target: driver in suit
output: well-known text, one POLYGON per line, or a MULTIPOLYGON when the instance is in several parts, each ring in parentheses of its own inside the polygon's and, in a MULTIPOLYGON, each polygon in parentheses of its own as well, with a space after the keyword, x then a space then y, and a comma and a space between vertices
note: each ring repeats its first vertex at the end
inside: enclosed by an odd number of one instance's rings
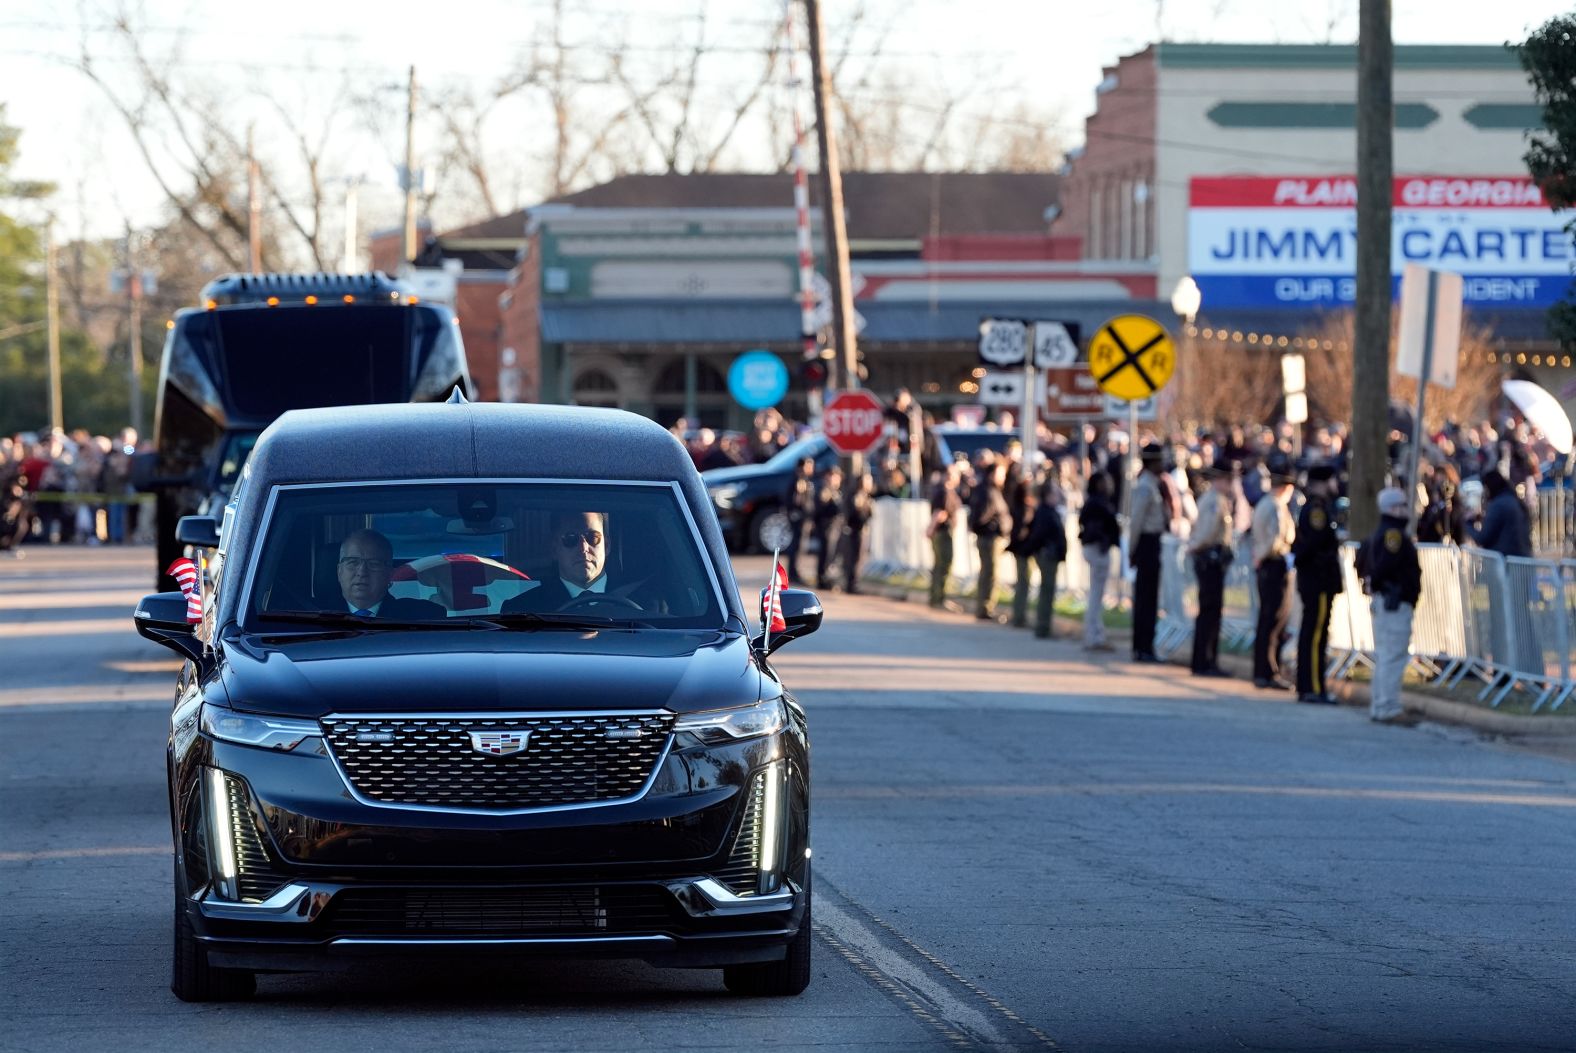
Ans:
POLYGON ((393 565, 391 542, 375 529, 359 529, 347 536, 340 545, 336 574, 343 600, 350 613, 363 617, 417 621, 446 619, 448 611, 441 605, 424 599, 393 597, 388 592, 393 565))
POLYGON ((660 601, 639 595, 629 596, 629 590, 645 583, 616 588, 610 583, 607 571, 607 516, 605 512, 563 512, 554 517, 550 535, 553 560, 557 570, 557 577, 549 576, 536 587, 504 603, 500 611, 504 614, 554 612, 573 606, 596 606, 599 597, 606 597, 606 605, 648 610, 661 608, 660 601))

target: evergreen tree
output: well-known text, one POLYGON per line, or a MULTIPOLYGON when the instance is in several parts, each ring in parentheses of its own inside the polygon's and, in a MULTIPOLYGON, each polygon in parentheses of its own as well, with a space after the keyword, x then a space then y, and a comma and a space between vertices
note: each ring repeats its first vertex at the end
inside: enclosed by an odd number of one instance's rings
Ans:
MULTIPOLYGON (((1543 111, 1543 128, 1531 134, 1524 160, 1553 210, 1576 209, 1576 12, 1550 19, 1515 49, 1533 84, 1535 96, 1543 111)), ((1550 332, 1567 350, 1576 345, 1576 282, 1572 283, 1563 301, 1550 310, 1550 332)), ((1576 217, 1564 228, 1576 236, 1576 217)))

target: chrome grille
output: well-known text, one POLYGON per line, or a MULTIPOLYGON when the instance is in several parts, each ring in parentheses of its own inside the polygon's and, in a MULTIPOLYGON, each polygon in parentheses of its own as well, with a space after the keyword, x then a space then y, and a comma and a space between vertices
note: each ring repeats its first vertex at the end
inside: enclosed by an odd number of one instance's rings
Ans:
POLYGON ((757 774, 753 780, 743 805, 732 850, 725 865, 712 875, 735 893, 741 895, 753 894, 758 890, 761 836, 765 794, 765 774, 757 774))
POLYGON ((329 745, 357 793, 372 801, 394 805, 494 810, 581 805, 616 801, 636 795, 651 776, 672 734, 672 713, 643 713, 453 717, 427 716, 327 717, 322 722, 329 745), (477 751, 470 733, 483 731, 530 732, 524 750, 502 757, 477 751))
POLYGON ((225 781, 228 795, 232 838, 237 874, 237 891, 242 902, 261 902, 285 883, 286 877, 275 870, 263 842, 245 785, 239 778, 226 774, 225 781))

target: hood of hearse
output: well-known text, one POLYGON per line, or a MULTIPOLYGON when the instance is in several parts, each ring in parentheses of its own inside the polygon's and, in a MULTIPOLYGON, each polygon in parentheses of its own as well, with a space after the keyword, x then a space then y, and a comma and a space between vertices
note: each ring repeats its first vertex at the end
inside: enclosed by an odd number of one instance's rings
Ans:
POLYGON ((331 713, 577 711, 666 709, 687 712, 750 704, 760 697, 762 675, 745 637, 714 631, 476 632, 374 630, 355 633, 266 637, 244 636, 224 641, 223 684, 231 705, 238 710, 275 715, 317 718, 331 713))

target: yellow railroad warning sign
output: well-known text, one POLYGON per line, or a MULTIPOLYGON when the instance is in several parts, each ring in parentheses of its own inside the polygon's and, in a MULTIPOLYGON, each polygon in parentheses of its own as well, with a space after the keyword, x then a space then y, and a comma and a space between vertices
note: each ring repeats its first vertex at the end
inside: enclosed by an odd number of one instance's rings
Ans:
POLYGON ((1172 376, 1176 365, 1175 345, 1168 332, 1158 321, 1143 315, 1128 314, 1111 318, 1093 335, 1088 348, 1089 370, 1102 390, 1113 397, 1128 401, 1143 400, 1160 390, 1172 376))

